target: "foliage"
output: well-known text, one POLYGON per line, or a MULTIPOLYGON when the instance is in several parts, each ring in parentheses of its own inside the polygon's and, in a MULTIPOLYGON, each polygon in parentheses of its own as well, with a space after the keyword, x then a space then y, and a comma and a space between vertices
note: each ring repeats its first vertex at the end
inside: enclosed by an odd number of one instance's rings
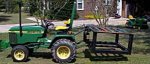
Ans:
POLYGON ((109 14, 114 11, 112 11, 113 10, 113 2, 114 0, 111 0, 110 3, 107 2, 106 1, 108 1, 108 0, 90 0, 90 2, 88 3, 89 4, 89 8, 90 8, 91 12, 93 15, 96 21, 100 27, 106 27, 107 23, 108 22, 109 18, 110 15, 109 14), (102 19, 101 17, 103 17, 102 19), (105 2, 105 3, 104 3, 105 2))
POLYGON ((5 8, 4 4, 4 0, 0 0, 0 10, 1 12, 3 8, 4 9, 5 8))
POLYGON ((17 13, 19 9, 18 4, 18 0, 7 0, 5 1, 5 5, 6 11, 4 12, 11 13, 17 13))
MULTIPOLYGON (((0 17, 1 21, 0 19, 0 25, 11 24, 18 24, 19 20, 18 22, 19 18, 19 14, 17 13, 9 14, 3 13, 5 12, 0 12, 0 17)), ((25 19, 30 17, 32 17, 27 14, 29 13, 22 13, 22 21, 23 19, 22 23, 33 23, 33 21, 31 20, 25 19)))
POLYGON ((102 16, 97 16, 96 14, 95 18, 93 14, 89 14, 83 17, 86 17, 84 18, 90 19, 101 18, 101 19, 105 17, 102 16))
POLYGON ((45 12, 44 16, 45 14, 45 18, 52 20, 54 18, 54 14, 56 13, 52 13, 52 12, 48 10, 46 11, 45 12))
MULTIPOLYGON (((54 0, 48 1, 50 0, 46 0, 42 1, 44 0, 41 0, 37 1, 33 1, 37 3, 34 4, 37 6, 30 6, 30 10, 33 9, 31 7, 35 7, 35 9, 34 10, 30 11, 30 14, 35 16, 38 17, 42 17, 45 16, 43 17, 51 20, 57 20, 55 19, 60 20, 65 20, 71 17, 71 15, 73 4, 74 1, 72 0, 61 0, 63 1, 58 0, 54 0), (31 12, 33 11, 34 13, 31 12)), ((76 18, 78 18, 78 15, 76 15, 76 18)))
POLYGON ((36 13, 35 11, 33 15, 36 17, 41 17, 42 16, 42 12, 39 10, 36 11, 36 13))
POLYGON ((39 3, 34 0, 30 0, 28 1, 29 5, 29 12, 32 17, 33 15, 36 11, 40 11, 39 10, 37 6, 39 3))
MULTIPOLYGON (((66 20, 70 18, 71 18, 72 9, 74 1, 75 0, 70 0, 69 3, 67 3, 63 9, 56 15, 56 19, 61 20, 66 20)), ((79 17, 77 13, 76 12, 74 20, 75 19, 79 18, 79 17)), ((55 13, 55 12, 54 11, 54 13, 55 13)))
MULTIPOLYGON (((46 18, 53 20, 57 19, 58 20, 62 20, 67 19, 71 17, 72 6, 74 1, 72 0, 60 0, 62 1, 58 0, 22 0, 20 1, 22 1, 22 8, 24 12, 29 12, 31 16, 42 17, 43 15, 45 19, 46 18)), ((4 12, 11 13, 18 13, 19 7, 18 8, 18 3, 20 0, 6 0, 7 1, 1 0, 0 1, 0 8, 1 10, 1 6, 3 9, 4 7, 6 11, 4 12), (2 6, 1 5, 1 4, 5 4, 2 6)), ((76 15, 76 18, 78 18, 78 15, 76 15)))

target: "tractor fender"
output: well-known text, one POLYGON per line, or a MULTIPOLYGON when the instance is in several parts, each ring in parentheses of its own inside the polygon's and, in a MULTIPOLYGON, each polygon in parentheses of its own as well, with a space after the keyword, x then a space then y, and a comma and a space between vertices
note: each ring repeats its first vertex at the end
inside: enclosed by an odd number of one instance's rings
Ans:
POLYGON ((73 35, 59 35, 55 36, 52 40, 52 41, 49 47, 50 49, 52 46, 55 42, 56 41, 59 39, 68 39, 74 42, 75 42, 75 36, 73 35))
POLYGON ((135 21, 131 20, 128 20, 127 24, 130 25, 135 25, 135 21))

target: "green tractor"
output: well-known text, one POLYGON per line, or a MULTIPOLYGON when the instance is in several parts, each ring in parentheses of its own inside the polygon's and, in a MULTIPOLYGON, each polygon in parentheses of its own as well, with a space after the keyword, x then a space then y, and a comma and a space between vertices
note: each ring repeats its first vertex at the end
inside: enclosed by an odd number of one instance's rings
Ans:
POLYGON ((144 17, 137 17, 139 18, 134 18, 127 20, 126 25, 126 27, 133 28, 143 29, 147 29, 148 27, 148 23, 147 25, 148 20, 144 17))
POLYGON ((42 22, 42 25, 30 25, 22 26, 21 19, 21 4, 19 4, 20 12, 19 14, 20 16, 19 26, 15 26, 9 29, 9 43, 12 48, 11 54, 13 61, 20 62, 26 61, 31 53, 35 50, 42 47, 43 48, 47 48, 51 50, 53 58, 56 62, 71 62, 74 58, 75 60, 76 52, 76 48, 75 37, 73 33, 71 32, 72 30, 72 26, 76 8, 76 4, 75 2, 73 6, 72 15, 70 21, 66 22, 66 26, 56 26, 55 28, 51 29, 48 28, 51 26, 55 26, 52 23, 45 21, 42 22))
POLYGON ((76 9, 76 2, 74 2, 71 18, 66 23, 65 21, 66 26, 56 26, 55 28, 53 23, 46 21, 41 21, 42 25, 30 25, 22 26, 21 19, 21 3, 19 3, 19 14, 20 18, 19 22, 19 26, 15 26, 9 29, 9 42, 1 41, 0 39, 0 48, 6 48, 8 47, 8 43, 12 48, 11 55, 13 60, 19 62, 27 61, 28 58, 30 54, 34 52, 36 49, 43 48, 47 48, 51 50, 53 58, 56 62, 63 63, 70 62, 75 59, 76 55, 77 44, 81 44, 80 43, 76 43, 75 39, 75 35, 79 35, 78 34, 83 32, 83 40, 81 41, 85 42, 90 51, 94 53, 100 53, 123 54, 131 54, 132 48, 133 38, 133 34, 131 34, 123 30, 115 28, 110 27, 106 27, 104 28, 91 24, 87 24, 82 26, 81 30, 75 34, 71 32, 73 31, 72 30, 73 20, 75 15, 76 9), (115 34, 115 42, 104 42, 97 40, 98 36, 97 37, 98 33, 104 33, 111 34, 115 34), (120 38, 119 35, 129 35, 128 43, 127 47, 119 43, 120 38), (87 36, 92 36, 92 38, 91 38, 87 36), (107 49, 104 49, 105 48, 107 49))

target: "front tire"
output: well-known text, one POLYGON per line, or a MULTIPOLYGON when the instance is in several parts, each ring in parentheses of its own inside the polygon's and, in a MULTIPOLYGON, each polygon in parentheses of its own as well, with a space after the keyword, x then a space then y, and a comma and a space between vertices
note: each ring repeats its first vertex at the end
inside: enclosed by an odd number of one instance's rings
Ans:
POLYGON ((62 63, 71 62, 74 58, 75 60, 76 52, 76 48, 75 43, 68 39, 60 39, 56 41, 52 47, 51 51, 52 49, 52 53, 53 59, 57 62, 62 63))
POLYGON ((14 47, 13 48, 11 52, 11 54, 13 61, 18 62, 23 62, 27 60, 28 59, 29 51, 25 46, 19 45, 14 47))

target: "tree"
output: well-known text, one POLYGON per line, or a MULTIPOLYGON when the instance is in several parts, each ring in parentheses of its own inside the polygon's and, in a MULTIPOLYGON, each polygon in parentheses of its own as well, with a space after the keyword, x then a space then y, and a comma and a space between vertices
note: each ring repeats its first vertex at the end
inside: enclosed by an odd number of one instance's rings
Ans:
POLYGON ((9 13, 17 13, 19 8, 18 5, 18 0, 5 0, 5 7, 6 11, 4 12, 9 13))
POLYGON ((100 27, 106 27, 108 21, 110 16, 111 13, 112 15, 113 11, 112 12, 113 8, 112 5, 113 7, 112 3, 113 5, 113 0, 90 0, 89 5, 92 15, 93 14, 96 21, 100 27))
MULTIPOLYGON (((70 18, 71 17, 72 9, 74 2, 75 1, 71 0, 65 5, 64 9, 63 7, 62 9, 59 13, 55 15, 55 19, 64 20, 65 19, 66 20, 70 18)), ((77 12, 75 18, 75 19, 78 18, 77 12)))
MULTIPOLYGON (((47 18, 51 20, 59 19, 60 20, 69 19, 67 18, 71 16, 72 6, 74 1, 72 0, 34 0, 31 2, 36 2, 37 3, 36 6, 32 6, 37 8, 38 9, 34 9, 36 14, 38 13, 36 12, 37 10, 43 13, 40 15, 43 15, 39 17, 42 17, 47 18)), ((35 14, 31 12, 29 12, 32 14, 35 14)), ((31 8, 30 9, 31 11, 31 8)))
MULTIPOLYGON (((24 9, 25 7, 27 11, 28 10, 31 16, 35 16, 39 18, 39 17, 43 18, 47 18, 51 20, 59 19, 63 20, 66 19, 71 16, 72 6, 74 1, 72 0, 21 0, 22 2, 22 6, 24 9)), ((2 0, 6 2, 5 3, 6 12, 11 13, 18 12, 18 1, 21 1, 19 0, 2 0)), ((0 0, 0 4, 1 2, 1 0, 0 0)))
MULTIPOLYGON (((64 10, 65 7, 66 7, 67 4, 69 4, 71 0, 45 0, 45 2, 47 2, 47 3, 45 3, 45 6, 44 7, 46 8, 44 9, 46 13, 48 13, 48 14, 43 14, 48 17, 49 19, 53 20, 56 19, 56 16, 58 16, 58 14, 63 13, 63 12, 60 11, 64 10)), ((67 10, 66 11, 67 11, 67 10)), ((58 18, 58 17, 57 17, 58 18)))
POLYGON ((5 8, 4 4, 4 0, 0 0, 0 10, 5 8))
POLYGON ((38 10, 38 6, 39 2, 38 0, 28 0, 28 5, 29 3, 28 7, 29 5, 29 12, 32 17, 34 13, 38 10))
POLYGON ((32 15, 34 15, 38 25, 39 25, 39 19, 43 19, 41 18, 42 16, 42 12, 39 10, 38 10, 32 15))

